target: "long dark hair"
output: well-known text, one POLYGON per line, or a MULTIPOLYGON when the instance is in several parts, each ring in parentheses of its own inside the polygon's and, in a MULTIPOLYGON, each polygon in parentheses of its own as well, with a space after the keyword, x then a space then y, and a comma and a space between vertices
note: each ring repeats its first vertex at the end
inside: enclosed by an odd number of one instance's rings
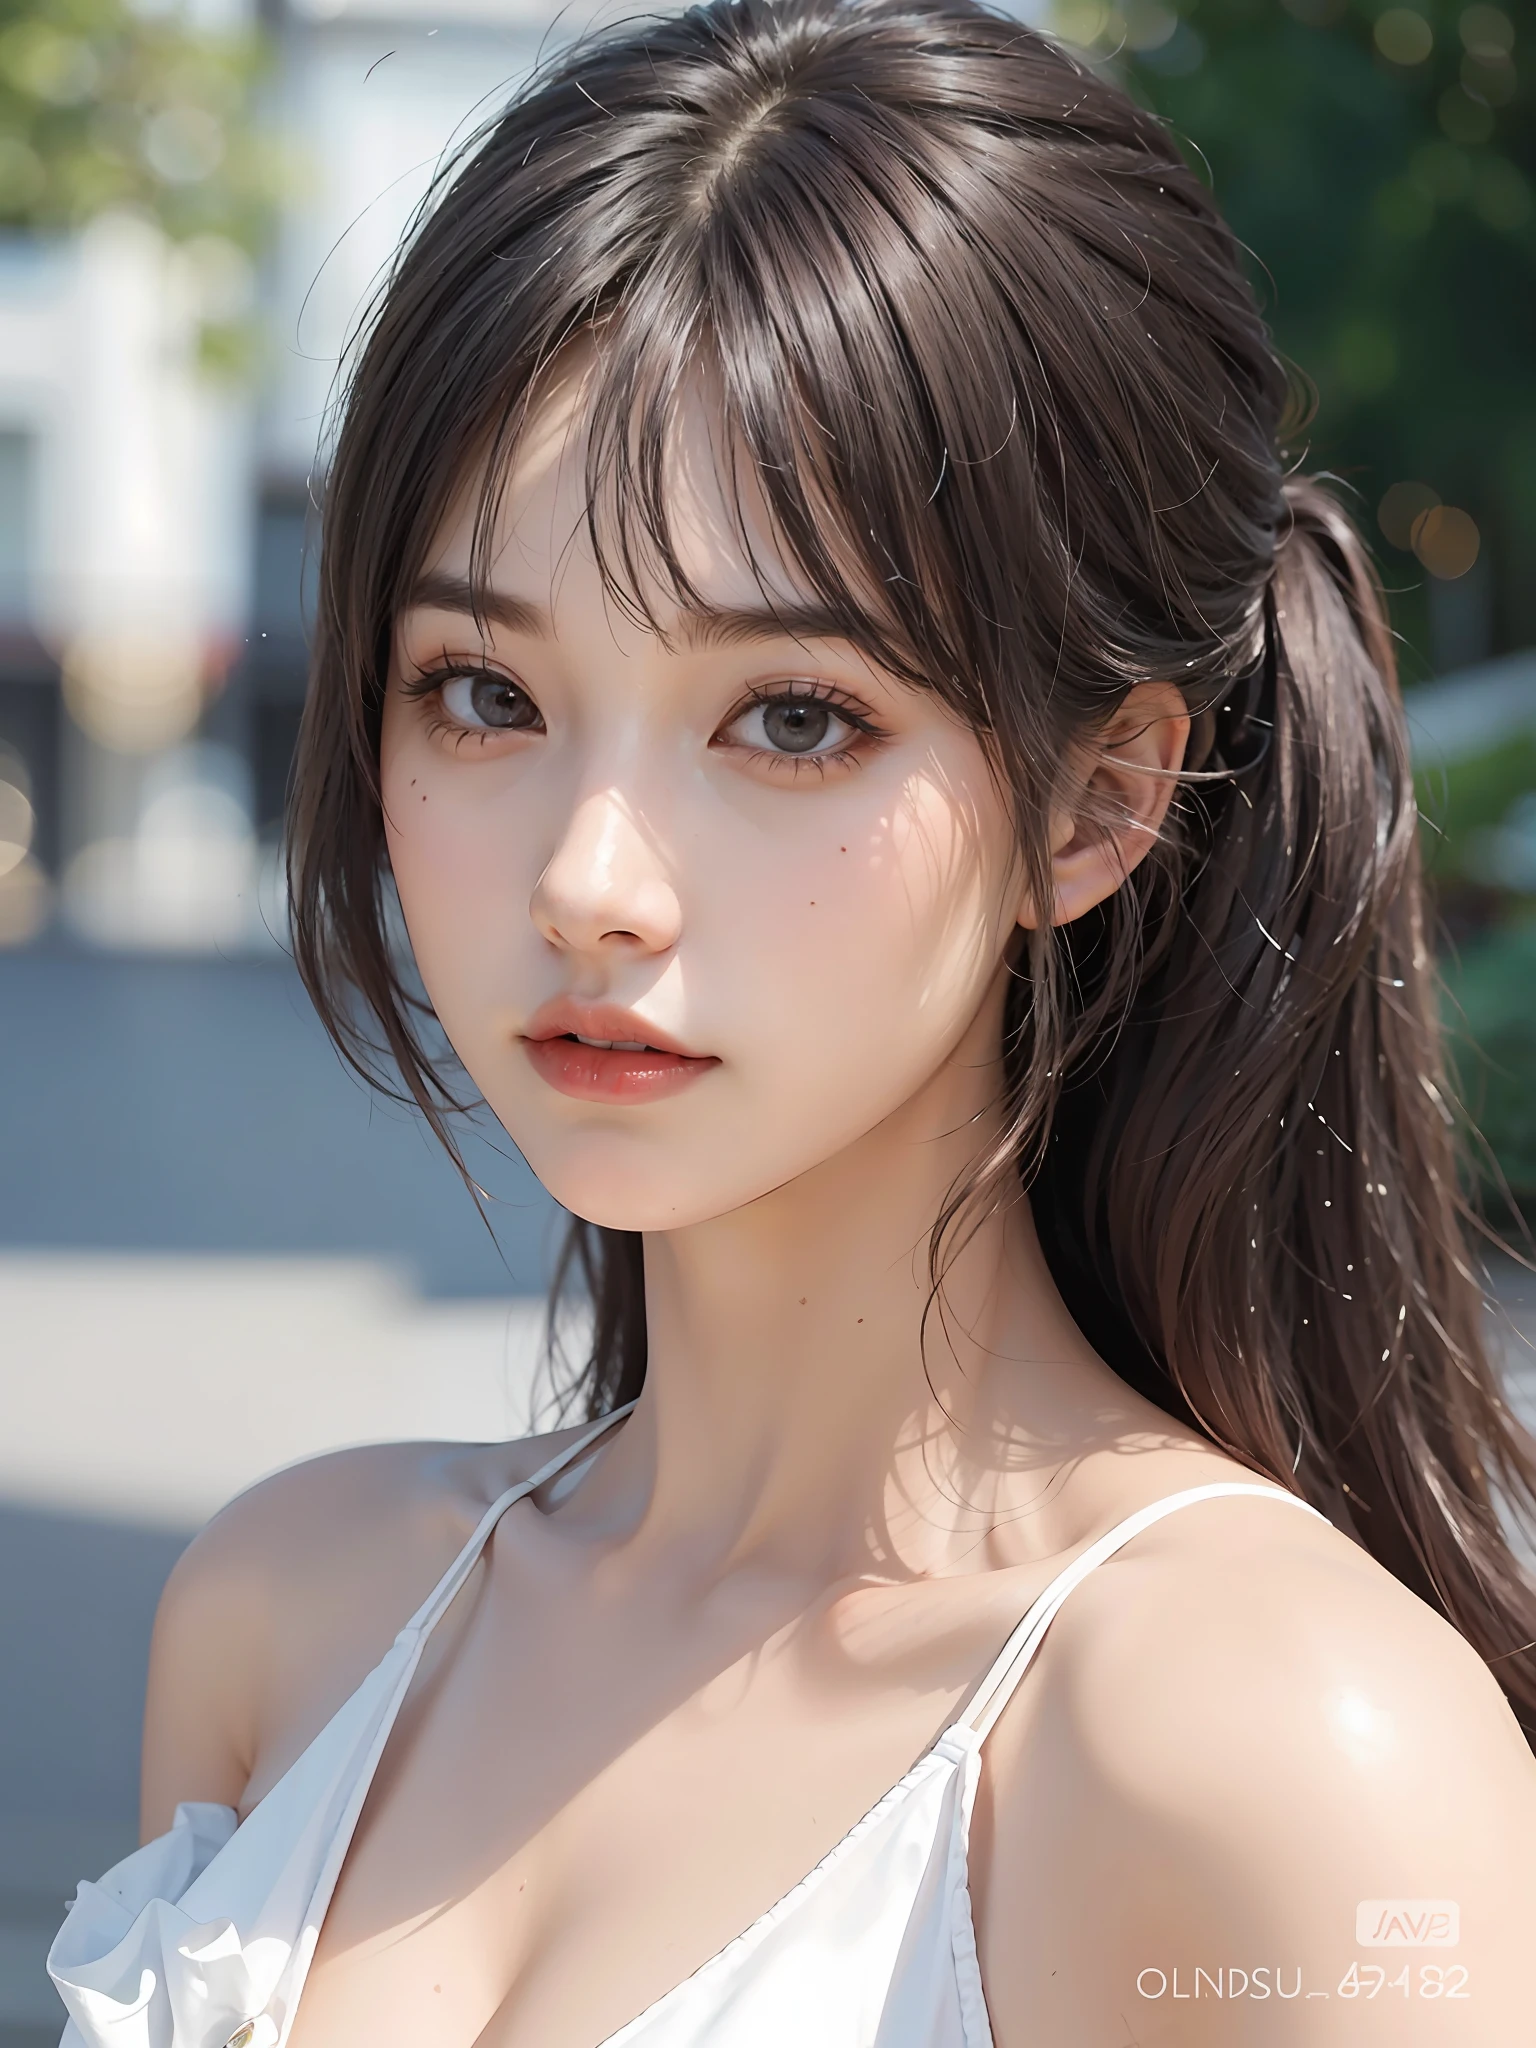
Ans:
MULTIPOLYGON (((1389 635, 1370 561, 1335 495, 1285 470, 1291 390, 1213 201, 1157 121, 1056 43, 965 0, 716 0, 581 44, 550 62, 442 176, 364 332, 326 490, 316 653, 292 811, 291 876, 297 961, 336 1041, 367 1072, 380 1045, 445 1143, 456 1098, 391 944, 376 755, 392 625, 451 500, 482 464, 480 572, 507 463, 540 369, 576 334, 597 340, 588 483, 592 539, 616 600, 635 608, 655 574, 693 603, 669 529, 662 456, 680 388, 708 368, 740 475, 750 472, 807 587, 878 662, 942 697, 984 737, 1012 799, 1037 900, 1047 900, 1043 823, 1070 742, 1101 729, 1138 679, 1174 679, 1195 715, 1192 747, 1162 842, 1100 911, 1068 928, 1030 933, 1006 1019, 1007 1137, 948 1201, 932 1238, 934 1280, 986 1204, 1029 1195, 1051 1267, 1083 1329, 1125 1378, 1253 1468, 1303 1492, 1454 1623, 1488 1660, 1529 1731, 1536 1728, 1536 1599, 1505 1541, 1496 1502, 1536 1505, 1536 1449, 1511 1418, 1484 1353, 1421 904, 1413 793, 1389 635)), ((647 1345, 639 1238, 575 1221, 560 1274, 590 1294, 596 1330, 581 1394, 594 1413, 639 1392, 647 1345)))

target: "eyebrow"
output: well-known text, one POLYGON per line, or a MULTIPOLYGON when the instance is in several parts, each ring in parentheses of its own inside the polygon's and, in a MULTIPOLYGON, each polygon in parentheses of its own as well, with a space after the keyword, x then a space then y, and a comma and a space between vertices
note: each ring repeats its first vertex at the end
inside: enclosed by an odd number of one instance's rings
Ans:
POLYGON ((512 631, 539 637, 551 637, 550 617, 542 608, 503 591, 473 586, 467 579, 436 571, 420 576, 412 590, 404 610, 428 609, 461 614, 476 620, 486 620, 512 631))
MULTIPOLYGON (((693 609, 684 613, 678 638, 689 652, 775 639, 850 641, 849 621, 828 606, 799 603, 780 606, 767 605, 693 609)), ((553 638, 553 625, 547 609, 509 593, 491 588, 477 589, 466 579, 436 570, 423 575, 414 586, 406 610, 427 609, 451 612, 499 625, 509 631, 537 638, 553 638)))

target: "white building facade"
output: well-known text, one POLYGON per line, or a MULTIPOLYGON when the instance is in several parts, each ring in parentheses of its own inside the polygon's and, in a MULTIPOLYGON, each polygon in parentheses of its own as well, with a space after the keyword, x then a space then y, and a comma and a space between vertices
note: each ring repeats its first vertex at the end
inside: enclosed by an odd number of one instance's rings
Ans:
MULTIPOLYGON (((314 498, 344 350, 443 154, 475 131, 549 46, 584 18, 533 0, 278 0, 262 20, 274 57, 259 116, 284 140, 293 186, 272 248, 252 278, 261 340, 259 373, 243 385, 202 371, 196 346, 209 288, 207 251, 171 246, 148 221, 108 214, 70 240, 0 237, 0 945, 46 940, 195 951, 270 946, 282 919, 275 846, 306 676, 303 577, 315 540, 314 498)), ((241 279, 214 276, 213 289, 239 294, 241 279)))

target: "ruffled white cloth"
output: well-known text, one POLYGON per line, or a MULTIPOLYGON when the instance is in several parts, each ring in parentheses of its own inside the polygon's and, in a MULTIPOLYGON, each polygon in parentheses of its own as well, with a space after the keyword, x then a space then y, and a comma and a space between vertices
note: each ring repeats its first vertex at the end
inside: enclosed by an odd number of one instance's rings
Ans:
MULTIPOLYGON (((198 1923, 181 1902, 235 1832, 237 1818, 230 1808, 210 1804, 182 1804, 170 1831, 115 1866, 99 1883, 82 1883, 67 1921, 50 1951, 48 1967, 71 2015, 64 2042, 144 2043, 203 2038, 223 2021, 225 2039, 266 1999, 257 1992, 254 1970, 260 1959, 242 1946, 234 1922, 227 1917, 198 1923)), ((278 1968, 288 1960, 284 1945, 278 1968)))
POLYGON ((299 1759, 239 1826, 231 1808, 210 1804, 181 1804, 170 1831, 127 1857, 97 1883, 83 1883, 48 1957, 48 1969, 70 2015, 60 2048, 274 2048, 286 2035, 329 1899, 378 1758, 426 1636, 414 1623, 299 1759))

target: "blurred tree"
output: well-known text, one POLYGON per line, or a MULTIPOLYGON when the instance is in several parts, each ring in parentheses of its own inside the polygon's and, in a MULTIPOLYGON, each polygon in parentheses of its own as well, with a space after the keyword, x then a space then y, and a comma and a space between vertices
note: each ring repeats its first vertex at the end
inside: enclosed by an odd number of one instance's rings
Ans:
POLYGON ((1533 0, 1503 0, 1500 6, 1417 0, 1412 7, 1354 0, 1056 0, 1053 26, 1113 69, 1167 119, 1196 161, 1204 161, 1225 214, 1254 254, 1256 274, 1281 347, 1315 385, 1318 403, 1305 448, 1308 466, 1330 468, 1355 487, 1390 584, 1412 675, 1536 642, 1536 132, 1530 69, 1536 58, 1533 0))
POLYGON ((0 0, 0 228, 61 233, 114 206, 148 213, 169 237, 184 245, 198 270, 205 359, 229 367, 247 353, 252 279, 249 259, 270 233, 284 176, 278 148, 249 121, 252 94, 261 69, 262 45, 251 32, 212 33, 195 28, 172 10, 118 0, 0 0))
POLYGON ((1536 984, 1536 922, 1513 922, 1496 929, 1464 954, 1447 962, 1448 986, 1446 1017, 1459 1094, 1483 1143, 1470 1143, 1467 1153, 1485 1212, 1500 1227, 1522 1215, 1529 1230, 1536 1231, 1536 1021, 1529 993, 1536 984))

